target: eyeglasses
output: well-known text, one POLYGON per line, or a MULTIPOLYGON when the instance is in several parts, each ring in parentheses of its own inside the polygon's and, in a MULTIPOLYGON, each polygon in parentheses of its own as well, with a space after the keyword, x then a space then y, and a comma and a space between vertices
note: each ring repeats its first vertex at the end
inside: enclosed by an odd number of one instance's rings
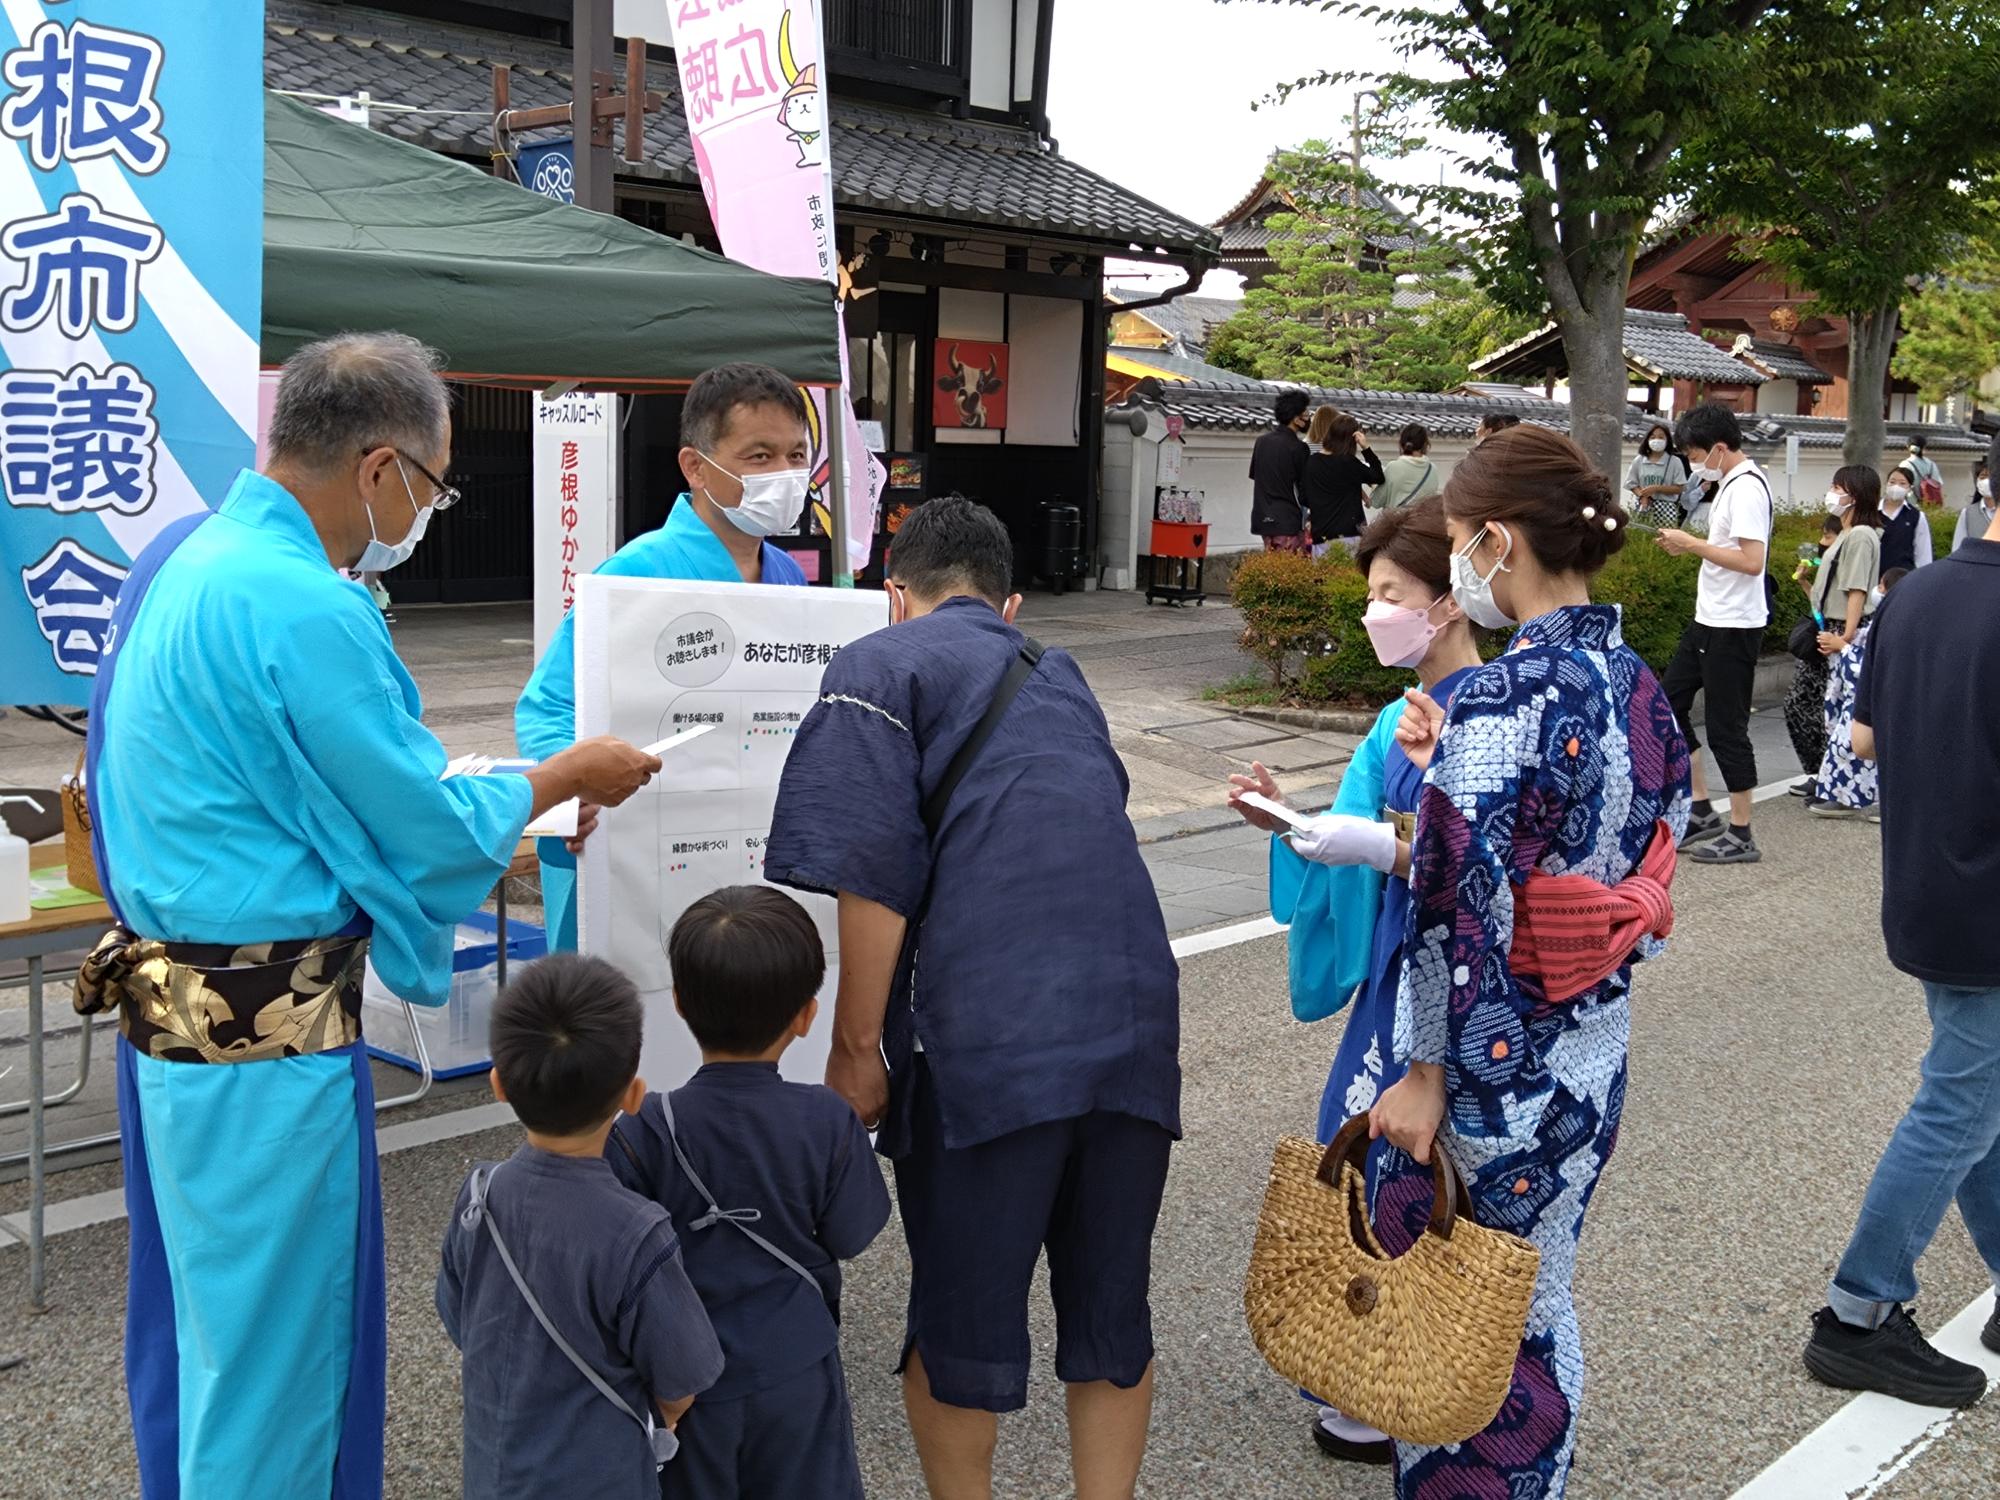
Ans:
POLYGON ((434 492, 432 508, 440 512, 448 510, 462 498, 462 492, 457 488, 446 483, 411 456, 398 450, 398 457, 409 464, 432 485, 434 492))
MULTIPOLYGON (((393 449, 399 462, 408 464, 430 483, 433 489, 431 508, 441 512, 449 509, 463 497, 459 489, 444 482, 413 457, 399 449, 393 449)), ((363 457, 377 450, 372 446, 361 451, 363 457)))

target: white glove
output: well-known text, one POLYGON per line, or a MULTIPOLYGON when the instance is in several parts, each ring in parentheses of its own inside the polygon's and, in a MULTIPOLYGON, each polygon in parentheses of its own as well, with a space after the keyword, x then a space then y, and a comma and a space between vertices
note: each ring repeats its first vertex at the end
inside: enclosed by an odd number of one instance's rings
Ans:
POLYGON ((1390 824, 1349 814, 1327 813, 1315 818, 1310 827, 1293 832, 1290 837, 1291 846, 1300 856, 1310 861, 1332 866, 1367 865, 1387 875, 1396 863, 1397 845, 1395 830, 1390 824))

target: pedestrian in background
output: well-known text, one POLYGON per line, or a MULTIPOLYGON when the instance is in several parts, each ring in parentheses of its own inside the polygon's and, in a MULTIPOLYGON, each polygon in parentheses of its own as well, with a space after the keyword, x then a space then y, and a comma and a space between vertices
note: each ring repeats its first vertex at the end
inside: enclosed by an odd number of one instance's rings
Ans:
POLYGON ((1960 514, 1956 525, 1952 547, 1954 552, 1971 541, 1982 540, 2000 510, 1993 497, 1993 484, 1988 462, 1982 458, 1976 466, 1972 496, 1960 514))
POLYGON ((1673 527, 1659 532, 1657 545, 1672 555, 1700 557, 1696 613, 1666 670, 1664 686, 1691 751, 1694 807, 1683 842, 1710 841, 1689 852, 1696 862, 1720 864, 1752 863, 1762 858, 1751 831, 1752 794, 1757 784, 1756 760, 1748 728, 1756 667, 1769 617, 1766 558, 1775 511, 1770 485, 1758 466, 1742 452, 1742 431, 1735 412, 1713 402, 1690 410, 1679 429, 1697 479, 1716 483, 1705 540, 1673 527), (1727 819, 1711 805, 1699 740, 1692 729, 1692 706, 1697 695, 1704 698, 1706 725, 1729 796, 1727 819))
POLYGON ((1842 531, 1816 571, 1811 597, 1815 618, 1821 626, 1816 643, 1829 668, 1824 704, 1826 745, 1807 812, 1826 818, 1873 817, 1876 800, 1876 774, 1873 762, 1854 754, 1852 732, 1855 691, 1865 661, 1866 645, 1880 571, 1879 504, 1880 478, 1872 468, 1856 464, 1837 470, 1828 497, 1830 514, 1838 509, 1842 531))
POLYGON ((1915 496, 1920 506, 1940 506, 1945 498, 1942 472, 1936 462, 1927 457, 1925 440, 1920 436, 1911 438, 1908 445, 1908 456, 1903 465, 1909 469, 1915 484, 1915 496))
POLYGON ((1314 416, 1307 437, 1313 449, 1307 460, 1304 483, 1315 557, 1322 556, 1337 541, 1352 552, 1366 523, 1367 487, 1381 484, 1384 478, 1383 465, 1370 446, 1366 432, 1355 417, 1325 405, 1314 416))
POLYGON ((1475 433, 1473 446, 1477 447, 1496 434, 1520 425, 1519 415, 1505 411, 1493 410, 1482 415, 1475 433))
POLYGON ((1628 469, 1625 488, 1631 497, 1634 517, 1657 528, 1681 525, 1683 518, 1677 502, 1687 482, 1688 470, 1684 458, 1674 450, 1671 430, 1667 423, 1654 423, 1642 441, 1640 451, 1628 469))
MULTIPOLYGON (((1792 647, 1796 660, 1793 681, 1782 710, 1787 732, 1804 776, 1787 790, 1794 796, 1813 797, 1826 747, 1825 695, 1829 671, 1827 656, 1818 650, 1816 631, 1810 642, 1792 647)), ((1846 497, 1841 494, 1839 511, 1832 510, 1837 496, 1831 490, 1827 498, 1830 509, 1815 553, 1809 543, 1792 577, 1811 600, 1819 568, 1841 533, 1846 497)))
POLYGON ((1306 525, 1303 486, 1309 450, 1302 438, 1307 422, 1308 397, 1301 391, 1282 391, 1274 400, 1274 426, 1258 439, 1252 451, 1249 473, 1253 489, 1252 533, 1262 537, 1266 551, 1310 552, 1311 538, 1306 525))
MULTIPOLYGON (((1915 1098, 1884 1150, 1803 1355, 1807 1370, 1827 1384, 1945 1408, 1972 1405, 1987 1387, 1981 1369, 1943 1354, 1925 1339, 1905 1306, 1918 1292, 1915 1268, 1953 1198, 1989 1275, 2000 1283, 2000 931, 1985 895, 2000 885, 2000 747, 1987 710, 2000 699, 2000 657, 1989 651, 1940 649, 1940 642, 2000 640, 2000 527, 1894 585, 1877 614, 1854 705, 1854 751, 1876 760, 1883 810, 1882 920, 1889 960, 1922 984, 1933 1031, 1915 1098)), ((2000 1308, 1979 1335, 1984 1347, 2000 1355, 2000 1308)))
POLYGON ((1384 478, 1371 495, 1371 503, 1376 510, 1383 513, 1415 504, 1439 492, 1442 484, 1435 464, 1429 457, 1430 435, 1422 423, 1412 422, 1405 425, 1399 435, 1399 455, 1383 464, 1384 478))
POLYGON ((1933 562, 1933 540, 1928 520, 1916 502, 1917 475, 1909 465, 1903 463, 1890 474, 1883 491, 1881 538, 1881 565, 1884 570, 1896 567, 1916 570, 1933 562))

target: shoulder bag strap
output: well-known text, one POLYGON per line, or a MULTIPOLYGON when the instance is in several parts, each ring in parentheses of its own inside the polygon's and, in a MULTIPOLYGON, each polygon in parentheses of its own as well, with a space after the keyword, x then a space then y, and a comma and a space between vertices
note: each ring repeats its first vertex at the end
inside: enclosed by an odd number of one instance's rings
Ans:
POLYGON ((555 1326, 525 1280, 499 1232, 487 1205, 487 1189, 492 1169, 476 1167, 469 1182, 470 1201, 461 1221, 469 1228, 482 1222, 515 1286, 543 1331, 576 1369, 606 1399, 645 1430, 657 1460, 664 1462, 678 1447, 670 1430, 659 1428, 654 1421, 634 1410, 569 1342, 555 1326), (672 1445, 663 1453, 658 1433, 665 1432, 672 1445))
POLYGON ((816 1277, 801 1263, 749 1226, 761 1219, 761 1210, 753 1208, 723 1210, 702 1178, 698 1175, 680 1145, 673 1124, 673 1115, 668 1094, 662 1092, 657 1096, 661 1107, 666 1137, 681 1172, 707 1206, 707 1213, 687 1225, 690 1232, 706 1230, 718 1222, 728 1223, 777 1260, 803 1278, 818 1297, 824 1298, 824 1290, 816 1277))
POLYGON ((1022 645, 999 684, 983 716, 953 758, 940 781, 922 805, 922 819, 930 836, 935 839, 952 795, 992 737, 1016 697, 1043 657, 1045 647, 1030 638, 1024 638, 1022 645))

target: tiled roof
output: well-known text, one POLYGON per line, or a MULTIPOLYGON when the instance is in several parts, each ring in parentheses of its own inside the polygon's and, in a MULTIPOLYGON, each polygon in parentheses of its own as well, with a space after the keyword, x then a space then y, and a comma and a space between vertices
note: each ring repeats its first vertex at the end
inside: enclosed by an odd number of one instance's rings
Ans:
MULTIPOLYGON (((1387 433, 1411 421, 1422 423, 1434 436, 1471 437, 1484 413, 1497 410, 1511 411, 1523 421, 1568 433, 1570 406, 1526 391, 1481 396, 1385 392, 1293 386, 1272 382, 1247 382, 1241 377, 1227 376, 1227 382, 1195 380, 1182 384, 1142 385, 1126 405, 1143 401, 1184 417, 1189 428, 1256 432, 1271 424, 1273 399, 1284 389, 1304 389, 1315 404, 1330 404, 1361 417, 1372 431, 1387 433)), ((1744 416, 1745 450, 1765 458, 1782 455, 1787 436, 1797 434, 1804 449, 1838 449, 1844 445, 1845 422, 1834 417, 1744 416)), ((1930 453, 1984 451, 1986 441, 1962 428, 1936 424, 1890 423, 1888 445, 1897 447, 1911 436, 1923 436, 1930 453)), ((1624 438, 1629 445, 1641 441, 1652 424, 1666 418, 1628 405, 1624 415, 1624 438)), ((1133 358, 1145 362, 1153 351, 1129 351, 1133 358)))
MULTIPOLYGON (((1237 299, 1183 296, 1168 302, 1139 310, 1135 315, 1149 321, 1186 350, 1197 353, 1205 349, 1211 329, 1243 310, 1243 302, 1237 299)), ((1144 299, 1148 293, 1127 288, 1107 288, 1106 295, 1116 312, 1119 304, 1144 299)))
MULTIPOLYGON (((1623 349, 1631 368, 1648 378, 1662 380, 1689 379, 1714 384, 1757 385, 1770 378, 1692 331, 1681 314, 1626 308, 1623 349)), ((1473 363, 1473 373, 1484 376, 1566 369, 1561 336, 1553 321, 1527 336, 1473 363)))
POLYGON ((1271 394, 1279 387, 1191 358, 1160 349, 1114 346, 1108 351, 1133 362, 1206 387, 1271 394))
MULTIPOLYGON (((1216 227, 1220 232, 1224 262, 1265 257, 1271 233, 1267 220, 1274 214, 1288 211, 1288 203, 1276 192, 1267 176, 1235 207, 1217 221, 1216 227)), ((1370 244, 1383 251, 1406 251, 1429 242, 1426 233, 1398 204, 1373 188, 1364 186, 1361 191, 1362 205, 1402 227, 1402 233, 1372 237, 1370 244)))
MULTIPOLYGON (((1217 244, 1213 232, 1164 210, 1058 155, 1029 130, 833 98, 831 147, 839 208, 1078 239, 1118 252, 1134 247, 1210 255, 1217 244)), ((570 96, 569 52, 546 42, 372 10, 300 0, 270 0, 266 16, 266 83, 275 90, 348 96, 366 90, 379 106, 408 105, 429 113, 377 107, 373 123, 388 133, 444 152, 485 160, 491 148, 491 67, 512 63, 512 103, 519 109, 567 103, 570 96)), ((647 117, 645 162, 617 165, 619 173, 693 187, 698 185, 675 70, 656 62, 648 67, 648 86, 664 95, 665 106, 647 117)))
POLYGON ((1835 377, 1815 364, 1794 346, 1767 340, 1755 340, 1743 359, 1775 380, 1791 380, 1810 385, 1828 385, 1834 383, 1835 377))

